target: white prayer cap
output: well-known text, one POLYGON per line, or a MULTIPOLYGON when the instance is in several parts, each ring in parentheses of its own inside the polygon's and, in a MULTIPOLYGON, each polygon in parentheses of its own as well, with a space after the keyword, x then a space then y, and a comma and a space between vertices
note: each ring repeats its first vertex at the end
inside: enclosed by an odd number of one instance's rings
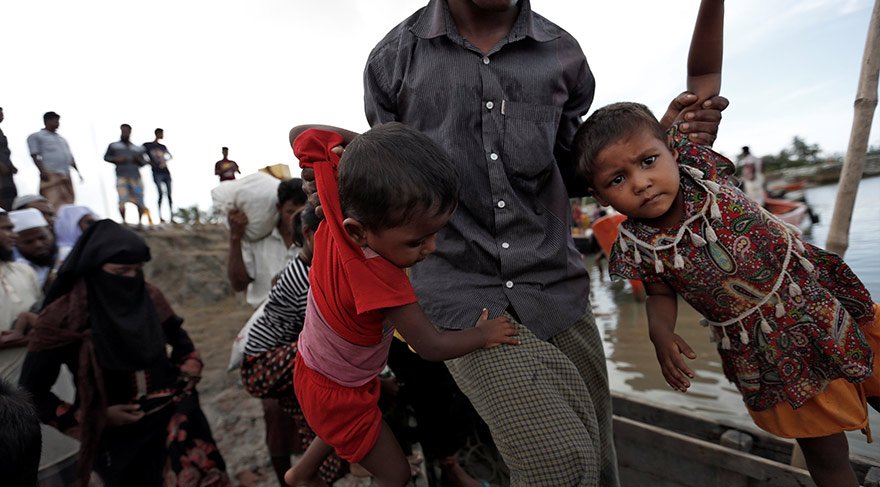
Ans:
POLYGON ((48 201, 45 197, 35 194, 19 195, 14 199, 12 205, 11 210, 19 210, 25 208, 26 206, 36 202, 43 202, 48 201))
POLYGON ((8 213, 14 227, 13 231, 17 233, 27 230, 40 227, 48 227, 48 224, 40 211, 32 208, 13 211, 8 213))

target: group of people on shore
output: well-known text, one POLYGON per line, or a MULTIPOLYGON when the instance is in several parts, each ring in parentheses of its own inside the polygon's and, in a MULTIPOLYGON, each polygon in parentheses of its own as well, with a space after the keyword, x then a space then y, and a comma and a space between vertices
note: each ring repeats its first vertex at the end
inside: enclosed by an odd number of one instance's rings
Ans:
MULTIPOLYGON (((867 405, 880 409, 880 310, 854 272, 838 257, 809 244, 737 188, 732 162, 711 149, 727 100, 720 96, 724 0, 702 0, 688 58, 687 91, 674 99, 660 121, 644 105, 624 101, 598 109, 585 120, 596 85, 583 51, 568 33, 531 10, 530 1, 432 0, 386 35, 371 52, 364 71, 365 113, 373 129, 361 134, 326 125, 301 125, 290 130, 290 143, 302 169, 302 179, 279 183, 276 226, 258 240, 244 238, 251 214, 229 211, 230 249, 227 273, 234 290, 246 290, 256 313, 247 334, 240 372, 246 391, 264 400, 268 445, 279 480, 293 487, 326 486, 350 468, 366 470, 380 486, 404 486, 413 475, 401 439, 383 417, 380 400, 437 380, 447 387, 421 387, 419 425, 450 485, 481 485, 455 462, 460 424, 452 407, 464 400, 484 421, 515 486, 618 486, 620 481, 612 433, 612 411, 604 350, 590 305, 587 272, 571 238, 569 195, 588 195, 626 215, 608 263, 611 275, 645 282, 649 331, 664 378, 674 390, 687 391, 695 375, 685 362, 696 354, 675 331, 678 295, 700 312, 719 352, 726 377, 736 385, 755 424, 776 435, 797 440, 818 486, 857 486, 844 431, 864 429, 870 442, 867 405), (402 385, 379 378, 387 363, 407 379, 402 385), (290 452, 304 453, 291 467, 290 452)), ((108 485, 178 485, 197 477, 205 486, 229 483, 194 392, 203 364, 162 292, 143 281, 142 267, 150 255, 140 236, 106 219, 89 226, 69 254, 35 316, 13 326, 29 344, 19 383, 34 395, 40 419, 81 436, 81 478, 94 469, 108 485), (64 364, 77 377, 77 396, 72 406, 49 392, 64 364)), ((0 231, 13 228, 0 213, 0 231)))
MULTIPOLYGON (((161 214, 163 198, 168 198, 169 219, 173 222, 173 207, 171 193, 171 176, 167 163, 172 157, 166 146, 160 142, 164 137, 164 129, 155 128, 153 141, 138 145, 130 141, 131 125, 121 124, 120 140, 109 144, 103 159, 115 165, 120 216, 125 220, 125 203, 132 203, 138 208, 139 226, 146 209, 143 197, 143 185, 140 173, 141 166, 150 164, 158 193, 158 210, 161 222, 165 221, 161 214)), ((70 169, 77 171, 80 183, 84 182, 81 171, 65 138, 58 133, 61 116, 51 110, 43 115, 44 128, 30 135, 26 140, 30 155, 39 172, 39 194, 56 208, 74 203, 76 198, 70 169)), ((0 208, 11 209, 18 192, 13 176, 18 173, 18 168, 13 164, 7 138, 0 129, 0 208)), ((0 107, 0 123, 4 120, 3 111, 0 107)))
MULTIPOLYGON (((138 227, 145 215, 152 224, 152 217, 144 201, 144 189, 140 168, 149 164, 158 195, 157 210, 160 223, 166 222, 162 212, 163 201, 167 200, 168 221, 174 223, 174 210, 172 196, 172 179, 168 163, 173 157, 165 144, 161 143, 165 136, 163 128, 155 128, 153 140, 140 144, 131 142, 132 126, 123 123, 120 127, 120 139, 108 145, 103 159, 115 166, 118 207, 121 218, 125 222, 125 208, 128 203, 134 204, 138 213, 138 227)), ((43 115, 44 128, 28 136, 27 141, 30 156, 39 172, 39 194, 44 197, 56 208, 66 204, 73 204, 76 198, 70 169, 77 172, 80 183, 85 182, 67 140, 58 133, 61 116, 52 110, 43 115)), ((7 138, 0 128, 0 208, 10 209, 18 193, 14 178, 19 169, 13 164, 7 138)), ((222 181, 233 180, 240 171, 238 164, 228 158, 228 147, 221 148, 223 158, 214 164, 214 174, 222 181)), ((4 121, 3 110, 0 106, 0 122, 4 121)))

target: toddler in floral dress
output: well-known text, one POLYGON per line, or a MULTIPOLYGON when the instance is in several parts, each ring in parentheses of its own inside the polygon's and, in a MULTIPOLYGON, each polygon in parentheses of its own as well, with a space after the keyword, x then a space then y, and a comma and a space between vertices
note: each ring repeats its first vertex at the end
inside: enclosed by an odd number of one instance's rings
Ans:
MULTIPOLYGON (((675 124, 668 134, 644 104, 616 103, 595 111, 578 130, 574 140, 579 168, 598 203, 609 205, 628 217, 621 225, 610 257, 609 272, 614 277, 643 280, 648 297, 646 304, 650 333, 665 380, 675 389, 686 392, 694 375, 681 357, 696 358, 694 351, 675 332, 678 294, 703 316, 712 340, 717 341, 725 375, 737 386, 756 425, 778 436, 798 439, 814 481, 821 486, 854 486, 859 485, 849 462, 845 431, 863 429, 871 442, 866 405, 876 406, 880 390, 880 373, 873 357, 880 344, 880 313, 861 281, 839 257, 802 241, 797 230, 782 222, 736 188, 733 163, 708 147, 691 144, 675 124)), ((722 1, 703 0, 688 64, 688 88, 704 100, 720 91, 722 1)))

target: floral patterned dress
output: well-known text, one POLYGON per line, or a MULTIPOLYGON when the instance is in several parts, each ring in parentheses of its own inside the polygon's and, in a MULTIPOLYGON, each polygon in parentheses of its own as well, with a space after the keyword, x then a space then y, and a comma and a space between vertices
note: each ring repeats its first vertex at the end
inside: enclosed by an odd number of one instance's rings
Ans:
POLYGON ((677 152, 685 210, 681 223, 666 229, 651 228, 631 219, 623 222, 611 254, 609 272, 614 277, 666 283, 706 318, 701 322, 710 328, 710 339, 717 341, 725 375, 738 387, 748 408, 756 411, 766 410, 784 401, 796 409, 818 394, 834 379, 843 378, 855 383, 871 377, 873 354, 860 328, 873 325, 872 299, 863 284, 838 256, 801 241, 798 233, 752 201, 732 185, 733 163, 707 147, 692 145, 674 130, 671 137, 673 150, 677 152))

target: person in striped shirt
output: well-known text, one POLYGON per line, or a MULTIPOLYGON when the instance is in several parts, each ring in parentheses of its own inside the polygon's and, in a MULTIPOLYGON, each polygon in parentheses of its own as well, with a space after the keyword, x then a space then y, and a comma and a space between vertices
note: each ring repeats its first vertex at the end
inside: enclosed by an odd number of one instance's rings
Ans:
MULTIPOLYGON (((283 410, 293 416, 304 450, 316 436, 306 422, 295 396, 293 388, 293 367, 297 349, 297 341, 304 321, 309 284, 308 274, 314 250, 314 234, 319 222, 312 207, 307 205, 295 215, 292 223, 294 244, 301 249, 279 275, 269 294, 263 315, 255 322, 249 333, 240 370, 242 381, 248 393, 259 398, 277 398, 283 410)), ((333 454, 320 467, 321 478, 329 484, 338 479, 345 473, 345 462, 333 454)))

